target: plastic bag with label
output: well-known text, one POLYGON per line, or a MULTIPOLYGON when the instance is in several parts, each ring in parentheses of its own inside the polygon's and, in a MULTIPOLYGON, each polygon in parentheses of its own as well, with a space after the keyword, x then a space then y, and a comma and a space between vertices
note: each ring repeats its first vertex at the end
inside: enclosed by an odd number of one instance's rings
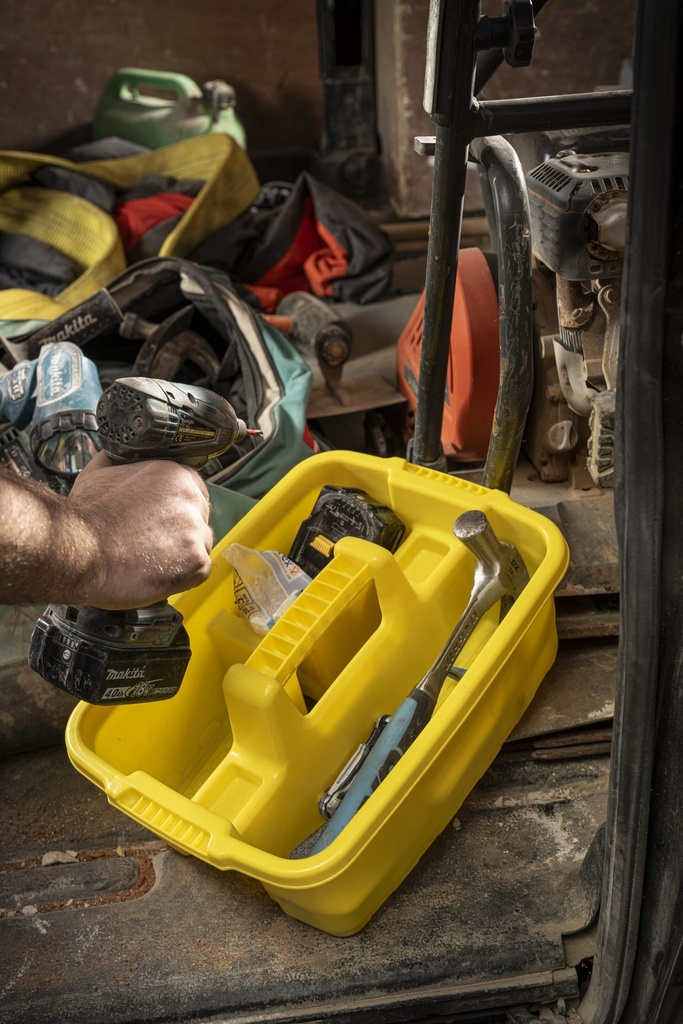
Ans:
POLYGON ((265 635, 287 608, 311 581, 311 577, 286 555, 274 550, 257 551, 233 542, 224 549, 223 555, 234 570, 234 592, 235 602, 240 612, 248 621, 256 633, 265 635))

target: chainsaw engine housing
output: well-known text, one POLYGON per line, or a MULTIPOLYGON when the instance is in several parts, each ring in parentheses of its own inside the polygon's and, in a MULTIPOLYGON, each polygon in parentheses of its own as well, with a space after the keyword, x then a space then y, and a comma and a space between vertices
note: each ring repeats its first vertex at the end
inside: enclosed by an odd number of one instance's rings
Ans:
POLYGON ((541 163, 527 174, 527 180, 534 254, 552 271, 569 280, 589 280, 611 278, 621 275, 624 249, 627 207, 629 155, 625 152, 584 154, 569 150, 541 163))

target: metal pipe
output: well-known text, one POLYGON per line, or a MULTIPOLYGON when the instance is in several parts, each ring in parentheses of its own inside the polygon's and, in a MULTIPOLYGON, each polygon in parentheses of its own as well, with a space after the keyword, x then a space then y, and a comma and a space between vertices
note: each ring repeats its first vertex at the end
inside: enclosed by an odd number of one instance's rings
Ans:
POLYGON ((495 137, 473 141, 470 154, 486 168, 494 211, 499 265, 499 316, 500 368, 499 389, 483 480, 485 486, 510 492, 532 393, 533 359, 533 318, 531 274, 532 254, 529 205, 524 176, 519 159, 510 144, 504 139, 495 137))
POLYGON ((468 156, 467 118, 471 103, 476 57, 474 39, 480 12, 480 1, 459 0, 444 5, 443 16, 449 21, 439 39, 446 55, 438 62, 436 78, 443 104, 442 108, 431 113, 437 127, 425 290, 425 304, 420 362, 415 433, 409 452, 410 461, 421 465, 446 468, 441 445, 444 393, 448 362, 468 156))
MULTIPOLYGON (((473 100, 468 113, 467 134, 468 141, 482 137, 540 131, 550 131, 629 124, 631 118, 632 90, 618 90, 609 92, 483 101, 473 100)), ((435 138, 431 136, 417 136, 413 147, 418 154, 426 156, 435 155, 435 138)))
POLYGON ((616 90, 607 92, 576 94, 564 96, 532 97, 508 100, 473 101, 469 117, 469 130, 470 138, 517 133, 597 127, 630 123, 632 90, 616 90))

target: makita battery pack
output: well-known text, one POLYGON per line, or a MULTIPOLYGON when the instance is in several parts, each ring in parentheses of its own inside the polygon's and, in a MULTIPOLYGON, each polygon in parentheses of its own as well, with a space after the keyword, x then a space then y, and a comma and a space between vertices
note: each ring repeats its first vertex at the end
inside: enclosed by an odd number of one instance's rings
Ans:
POLYGON ((169 604, 117 612, 104 612, 98 608, 57 605, 49 606, 36 623, 30 644, 29 664, 32 669, 78 699, 94 704, 132 704, 170 699, 178 692, 191 657, 189 639, 180 614, 169 604))

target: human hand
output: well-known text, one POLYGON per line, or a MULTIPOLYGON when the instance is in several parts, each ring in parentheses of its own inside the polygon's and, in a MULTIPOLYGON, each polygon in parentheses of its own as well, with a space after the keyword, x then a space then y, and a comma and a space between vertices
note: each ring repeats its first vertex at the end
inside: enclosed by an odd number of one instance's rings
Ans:
POLYGON ((207 578, 211 570, 210 554, 214 536, 208 525, 210 503, 206 486, 196 471, 173 461, 158 460, 116 465, 100 451, 78 476, 67 500, 69 512, 79 520, 89 540, 88 571, 83 574, 78 598, 68 601, 111 609, 141 607, 198 585, 207 578))

